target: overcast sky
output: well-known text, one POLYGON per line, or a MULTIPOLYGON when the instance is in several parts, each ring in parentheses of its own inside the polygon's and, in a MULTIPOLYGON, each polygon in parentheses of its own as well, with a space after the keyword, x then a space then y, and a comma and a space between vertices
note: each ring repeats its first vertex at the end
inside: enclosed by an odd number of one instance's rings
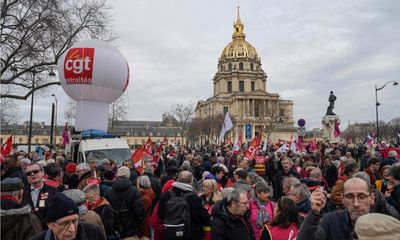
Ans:
MULTIPOLYGON (((280 94, 282 99, 294 100, 294 121, 304 117, 307 129, 321 126, 321 120, 327 110, 329 91, 333 90, 337 98, 334 111, 341 119, 341 128, 345 129, 348 123, 375 121, 375 83, 380 87, 388 81, 400 81, 400 0, 338 0, 334 1, 318 0, 248 0, 240 2, 240 13, 247 41, 255 47, 262 62, 262 66, 267 75, 267 91, 280 94)), ((219 0, 190 1, 186 0, 119 0, 110 2, 112 7, 114 31, 120 37, 115 43, 130 64, 131 78, 127 93, 129 109, 128 120, 161 120, 161 114, 169 110, 172 105, 179 103, 185 104, 209 98, 213 93, 212 79, 217 70, 218 59, 226 45, 232 40, 233 22, 236 17, 237 1, 219 0)), ((34 109, 34 120, 50 123, 51 92, 58 96, 58 124, 64 124, 64 109, 67 96, 60 87, 54 87, 45 93, 36 97, 34 109)), ((386 121, 400 116, 400 86, 389 85, 378 93, 380 119, 386 121)), ((30 100, 20 102, 19 111, 21 122, 29 119, 30 100)))

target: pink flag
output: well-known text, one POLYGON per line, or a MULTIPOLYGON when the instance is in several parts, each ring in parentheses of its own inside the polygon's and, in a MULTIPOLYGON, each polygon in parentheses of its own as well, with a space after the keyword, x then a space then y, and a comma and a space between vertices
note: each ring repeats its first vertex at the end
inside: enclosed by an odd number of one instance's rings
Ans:
POLYGON ((335 138, 339 137, 341 133, 340 131, 339 124, 338 120, 335 120, 335 124, 333 134, 335 138))
POLYGON ((63 141, 62 145, 65 147, 69 142, 69 138, 68 127, 68 123, 65 124, 65 129, 64 127, 62 138, 63 136, 63 141))

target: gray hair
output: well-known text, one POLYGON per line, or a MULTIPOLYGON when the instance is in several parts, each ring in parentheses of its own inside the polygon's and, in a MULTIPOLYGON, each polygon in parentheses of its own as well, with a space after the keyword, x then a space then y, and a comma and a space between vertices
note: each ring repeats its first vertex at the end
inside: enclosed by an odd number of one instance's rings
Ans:
POLYGON ((82 190, 85 193, 100 194, 100 189, 98 185, 93 183, 88 185, 82 190))
POLYGON ((291 187, 293 191, 293 195, 294 194, 299 197, 299 202, 301 202, 305 200, 306 199, 310 198, 311 194, 309 189, 308 189, 307 185, 306 185, 302 183, 297 183, 299 184, 296 184, 291 187))
POLYGON ((183 162, 180 168, 181 171, 186 171, 184 170, 189 171, 190 169, 190 162, 187 160, 183 161, 183 162))
POLYGON ((85 172, 91 171, 90 170, 90 165, 89 167, 88 163, 82 163, 77 166, 78 167, 85 172))
POLYGON ((285 177, 283 180, 282 186, 283 185, 285 185, 285 183, 289 185, 289 189, 292 186, 296 185, 294 184, 298 184, 300 183, 299 179, 298 179, 295 177, 285 177))
POLYGON ((104 158, 101 163, 101 165, 107 164, 110 165, 111 163, 109 159, 105 158, 104 158))
POLYGON ((189 171, 183 171, 179 173, 178 178, 178 182, 183 183, 184 183, 192 185, 193 183, 193 176, 191 172, 189 171))
POLYGON ((233 201, 238 202, 240 202, 240 195, 245 192, 243 192, 239 190, 234 188, 232 191, 228 192, 228 195, 227 193, 226 198, 228 205, 232 203, 233 201))
POLYGON ((363 172, 358 172, 352 177, 359 178, 360 178, 364 180, 368 183, 369 186, 370 184, 370 177, 367 173, 362 171, 363 172))
POLYGON ((266 192, 268 193, 270 190, 270 189, 268 185, 265 181, 261 181, 257 183, 256 184, 254 188, 254 191, 255 193, 266 192))
POLYGON ((221 193, 223 197, 223 198, 227 198, 228 194, 229 196, 233 190, 235 190, 234 188, 230 187, 228 188, 224 188, 221 192, 221 193))
POLYGON ((31 160, 30 160, 27 158, 23 158, 20 160, 20 164, 25 165, 27 165, 31 164, 31 160))
POLYGON ((151 188, 151 183, 149 177, 145 175, 141 176, 137 179, 137 186, 144 189, 148 189, 151 188))
POLYGON ((65 158, 62 156, 58 156, 55 158, 56 162, 58 162, 63 165, 65 162, 65 158))

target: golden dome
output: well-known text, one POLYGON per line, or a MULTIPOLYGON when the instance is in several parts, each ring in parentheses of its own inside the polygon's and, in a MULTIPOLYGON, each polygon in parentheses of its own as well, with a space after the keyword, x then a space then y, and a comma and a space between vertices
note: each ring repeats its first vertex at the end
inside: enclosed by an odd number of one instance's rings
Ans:
POLYGON ((256 50, 251 44, 246 41, 245 40, 245 36, 246 37, 243 31, 244 27, 245 26, 241 23, 239 11, 239 7, 238 5, 237 14, 237 18, 233 25, 234 31, 232 37, 233 41, 228 44, 224 49, 221 56, 221 59, 247 58, 257 59, 258 58, 256 50))

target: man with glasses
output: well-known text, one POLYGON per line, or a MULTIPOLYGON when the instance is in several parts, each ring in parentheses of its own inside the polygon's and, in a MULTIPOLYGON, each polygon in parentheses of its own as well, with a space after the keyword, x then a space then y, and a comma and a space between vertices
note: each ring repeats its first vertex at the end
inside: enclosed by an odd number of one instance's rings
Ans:
POLYGON ((211 223, 211 239, 216 240, 223 240, 227 239, 232 240, 254 240, 255 238, 254 232, 249 220, 248 201, 248 197, 246 193, 231 187, 232 191, 227 191, 227 196, 223 198, 223 200, 216 203, 214 207, 213 213, 213 217, 211 223))
POLYGON ((324 215, 321 213, 326 203, 326 193, 321 188, 314 191, 311 195, 311 210, 305 219, 299 231, 297 238, 298 240, 329 239, 351 239, 355 238, 354 227, 356 220, 361 216, 370 213, 370 207, 374 202, 374 197, 371 193, 371 189, 369 185, 365 180, 358 178, 350 178, 344 184, 342 194, 343 195, 342 202, 345 209, 338 211, 330 212, 324 215))
POLYGON ((25 186, 23 194, 23 204, 29 204, 31 207, 33 212, 41 219, 43 227, 46 229, 46 225, 44 221, 48 207, 51 202, 53 198, 53 195, 57 192, 57 188, 44 184, 44 173, 43 169, 38 163, 33 163, 28 165, 26 169, 26 173, 29 184, 28 186, 25 186))
POLYGON ((62 240, 78 239, 83 240, 96 240, 94 239, 104 240, 106 239, 99 226, 93 224, 80 222, 78 209, 75 203, 70 199, 62 193, 55 194, 52 202, 50 203, 47 218, 46 216, 46 221, 48 228, 48 230, 38 234, 31 238, 31 240, 55 240, 53 239, 62 240))

